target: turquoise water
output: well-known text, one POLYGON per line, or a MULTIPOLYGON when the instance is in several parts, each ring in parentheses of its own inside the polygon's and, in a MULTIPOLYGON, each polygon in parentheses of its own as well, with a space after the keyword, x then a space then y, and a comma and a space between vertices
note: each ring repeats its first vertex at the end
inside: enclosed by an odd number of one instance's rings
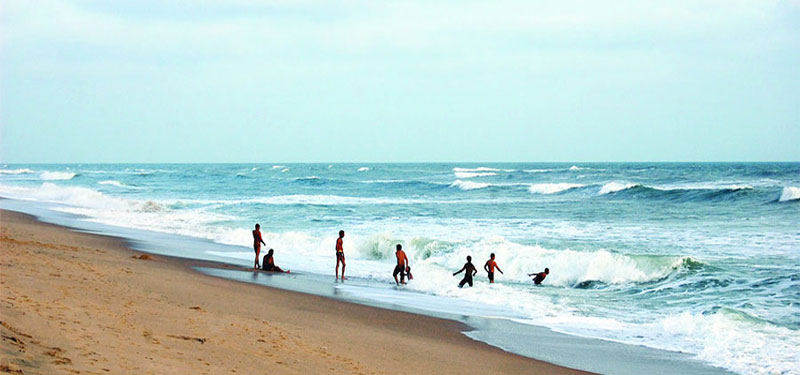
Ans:
POLYGON ((374 283, 390 283, 394 244, 404 243, 416 276, 406 290, 468 302, 521 322, 544 326, 566 333, 688 353, 701 360, 739 373, 800 374, 800 181, 800 163, 671 163, 457 164, 324 164, 4 165, 0 171, 0 196, 55 203, 58 210, 84 215, 94 222, 192 236, 238 246, 209 251, 209 256, 222 256, 244 265, 252 263, 251 228, 258 221, 269 247, 277 249, 277 264, 296 270, 324 274, 333 273, 333 248, 337 230, 346 229, 345 247, 349 276, 374 283), (504 274, 491 286, 481 272, 473 289, 457 289, 458 279, 451 276, 471 254, 479 269, 493 251, 504 274), (539 271, 548 266, 552 273, 540 288, 533 286, 526 274, 539 271))

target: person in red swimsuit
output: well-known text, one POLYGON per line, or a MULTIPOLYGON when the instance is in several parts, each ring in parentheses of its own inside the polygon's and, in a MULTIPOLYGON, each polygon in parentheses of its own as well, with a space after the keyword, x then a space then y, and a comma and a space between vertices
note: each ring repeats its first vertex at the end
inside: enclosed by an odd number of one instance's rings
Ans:
POLYGON ((502 274, 503 272, 497 264, 496 265, 495 258, 495 254, 491 252, 490 259, 485 263, 484 267, 485 271, 487 271, 490 283, 494 283, 494 272, 495 268, 502 274))
POLYGON ((410 271, 410 267, 407 255, 405 253, 402 249, 402 245, 397 243, 396 248, 396 252, 397 264, 393 272, 393 276, 397 285, 406 284, 405 279, 405 273, 407 269, 410 271), (400 275, 400 279, 398 282, 398 273, 400 275))
POLYGON ((339 275, 339 265, 341 262, 342 268, 341 279, 346 281, 345 272, 345 266, 346 268, 345 258, 343 250, 343 239, 346 233, 342 230, 339 231, 339 236, 336 242, 336 255, 337 259, 336 268, 336 278, 338 281, 339 275))
POLYGON ((259 261, 259 257, 260 253, 261 245, 266 245, 262 238, 260 230, 260 225, 255 223, 255 228, 252 232, 254 241, 255 261, 254 266, 255 270, 260 268, 259 261))

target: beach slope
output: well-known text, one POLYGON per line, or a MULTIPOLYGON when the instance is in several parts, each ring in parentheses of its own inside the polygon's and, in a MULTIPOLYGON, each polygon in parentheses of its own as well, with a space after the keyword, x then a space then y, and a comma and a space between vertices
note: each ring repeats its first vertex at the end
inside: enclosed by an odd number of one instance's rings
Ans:
POLYGON ((457 322, 343 302, 330 299, 201 275, 189 267, 206 263, 140 254, 127 249, 123 240, 72 231, 66 228, 42 223, 27 215, 0 210, 0 335, 0 372, 23 374, 186 374, 255 373, 304 374, 324 373, 335 374, 573 374, 581 372, 515 355, 470 339, 460 333, 465 327, 457 322))

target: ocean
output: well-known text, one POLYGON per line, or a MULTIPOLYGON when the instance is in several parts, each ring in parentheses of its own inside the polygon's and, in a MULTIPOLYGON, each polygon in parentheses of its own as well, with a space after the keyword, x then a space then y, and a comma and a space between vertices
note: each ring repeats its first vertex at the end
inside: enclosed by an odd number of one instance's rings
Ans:
POLYGON ((393 285, 394 246, 401 243, 409 256, 415 280, 397 290, 407 300, 442 301, 441 305, 456 303, 465 313, 501 317, 571 335, 683 353, 711 365, 742 374, 800 374, 800 163, 489 163, 320 164, 130 164, 4 165, 0 171, 0 197, 45 204, 55 211, 78 215, 83 221, 198 238, 216 243, 203 252, 177 255, 221 259, 244 266, 253 264, 251 229, 259 222, 268 248, 276 249, 276 264, 292 271, 333 277, 337 231, 344 229, 348 276, 369 296, 370 285, 393 285), (459 277, 452 276, 471 254, 475 265, 480 269, 493 252, 503 273, 491 285, 480 271, 473 288, 458 289, 459 277), (541 286, 535 286, 527 275, 547 267, 552 271, 541 286))

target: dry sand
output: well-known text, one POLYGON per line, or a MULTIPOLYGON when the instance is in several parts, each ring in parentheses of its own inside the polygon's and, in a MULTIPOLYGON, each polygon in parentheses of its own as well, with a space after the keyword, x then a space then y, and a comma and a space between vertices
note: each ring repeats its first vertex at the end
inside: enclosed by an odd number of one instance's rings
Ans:
POLYGON ((376 308, 206 276, 189 269, 195 262, 139 253, 128 250, 120 239, 74 232, 58 226, 41 223, 26 215, 0 210, 0 335, 0 372, 27 374, 267 374, 572 374, 581 372, 518 356, 470 339, 460 333, 465 327, 457 322, 376 308))

